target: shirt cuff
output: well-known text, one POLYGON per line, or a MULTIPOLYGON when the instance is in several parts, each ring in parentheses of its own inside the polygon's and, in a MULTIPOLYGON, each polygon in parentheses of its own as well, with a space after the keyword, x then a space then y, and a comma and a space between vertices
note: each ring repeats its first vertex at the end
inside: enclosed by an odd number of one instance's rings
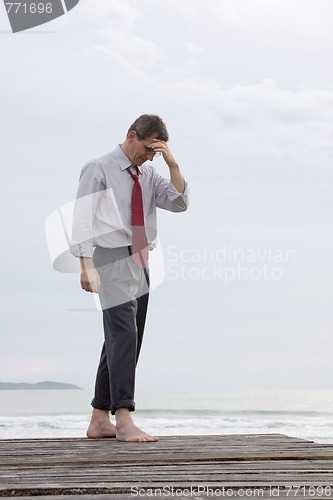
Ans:
POLYGON ((76 257, 83 257, 92 258, 93 256, 93 247, 90 245, 86 243, 78 243, 80 244, 75 244, 71 245, 70 249, 70 253, 76 257))
POLYGON ((175 187, 170 180, 169 187, 170 193, 168 197, 170 200, 171 202, 179 197, 181 197, 185 199, 189 194, 189 189, 188 184, 184 179, 185 187, 183 193, 180 193, 175 187))

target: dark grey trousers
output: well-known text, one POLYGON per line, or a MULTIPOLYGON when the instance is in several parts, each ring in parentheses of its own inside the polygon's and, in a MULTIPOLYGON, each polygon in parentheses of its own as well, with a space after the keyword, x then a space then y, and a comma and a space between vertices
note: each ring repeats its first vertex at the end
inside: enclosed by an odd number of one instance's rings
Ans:
POLYGON ((149 286, 148 269, 138 268, 129 253, 128 247, 109 249, 97 247, 94 253, 94 260, 95 266, 101 277, 101 289, 99 295, 103 311, 104 342, 96 377, 95 394, 91 404, 95 408, 103 410, 110 410, 113 415, 117 408, 127 408, 131 411, 135 411, 135 403, 134 399, 136 366, 141 348, 147 312, 149 293, 149 286))

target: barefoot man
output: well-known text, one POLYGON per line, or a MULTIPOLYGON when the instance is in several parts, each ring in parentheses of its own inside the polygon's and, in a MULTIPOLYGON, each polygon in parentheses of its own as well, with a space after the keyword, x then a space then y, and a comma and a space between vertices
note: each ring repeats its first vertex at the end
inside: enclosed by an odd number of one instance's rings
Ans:
POLYGON ((188 204, 188 189, 179 167, 168 146, 168 131, 162 119, 156 115, 141 115, 129 128, 125 141, 110 153, 88 162, 81 172, 74 214, 71 253, 80 259, 81 271, 81 286, 86 292, 98 292, 103 311, 104 342, 97 372, 94 397, 91 404, 93 408, 91 420, 87 433, 88 438, 116 438, 120 441, 141 442, 158 441, 157 437, 151 436, 135 425, 130 413, 135 410, 134 392, 135 386, 135 372, 142 342, 148 304, 149 286, 148 250, 152 249, 157 236, 156 219, 156 207, 175 212, 186 211, 188 204), (170 179, 163 178, 147 160, 151 161, 161 153, 170 173, 170 179), (110 413, 115 416, 115 426, 110 419, 110 413))

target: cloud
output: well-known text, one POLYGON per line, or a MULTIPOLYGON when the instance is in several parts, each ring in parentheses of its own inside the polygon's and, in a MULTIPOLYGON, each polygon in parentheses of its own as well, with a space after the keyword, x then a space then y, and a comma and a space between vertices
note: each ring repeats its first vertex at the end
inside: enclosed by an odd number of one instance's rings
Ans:
POLYGON ((133 7, 131 3, 125 0, 115 0, 111 2, 106 2, 102 1, 96 2, 96 0, 88 0, 82 3, 81 8, 81 12, 84 18, 92 24, 94 23, 103 27, 108 27, 117 31, 126 31, 134 28, 137 22, 142 19, 143 15, 138 8, 133 7))
MULTIPOLYGON (((261 71, 270 58, 279 69, 294 55, 288 56, 287 51, 299 43, 294 36, 299 30, 301 42, 310 43, 305 37, 311 32, 311 20, 326 31, 325 9, 331 9, 330 4, 324 1, 314 11, 312 2, 298 2, 253 0, 250 4, 245 0, 223 2, 212 0, 208 9, 200 2, 168 0, 161 5, 153 0, 147 0, 138 9, 126 1, 100 5, 97 10, 94 0, 89 0, 85 12, 97 25, 99 42, 86 48, 87 62, 98 57, 100 65, 105 58, 105 64, 113 65, 113 78, 127 79, 124 85, 133 85, 139 94, 144 94, 144 87, 153 97, 159 95, 172 104, 180 122, 184 124, 191 114, 202 116, 193 138, 197 139, 206 130, 213 129, 208 141, 215 157, 216 140, 223 144, 223 150, 229 159, 244 159, 250 155, 255 162, 266 162, 269 154, 273 163, 313 165, 317 168, 330 168, 332 149, 332 117, 333 87, 327 85, 315 86, 306 84, 289 86, 269 76, 270 71, 267 65, 267 75, 261 71), (247 63, 236 58, 241 54, 237 35, 240 25, 246 28, 240 41, 243 50, 246 44, 252 49, 245 55, 254 63, 248 72, 249 77, 253 72, 252 82, 226 81, 223 65, 232 71, 247 63), (180 17, 184 23, 183 30, 173 30, 170 37, 169 24, 177 23, 180 17), (255 73, 259 53, 264 58, 260 73, 255 73), (281 37, 276 31, 286 27, 281 46, 275 44, 281 37), (225 59, 227 53, 234 54, 235 63, 225 59), (231 26, 235 28, 232 40, 228 30, 231 26), (260 32, 263 28, 266 36, 264 45, 260 32), (265 44, 270 45, 271 53, 265 51, 265 44), (302 24, 298 22, 300 11, 303 15, 302 24), (224 45, 230 41, 233 46, 224 45), (166 28, 162 28, 161 18, 166 28)), ((320 43, 315 36, 311 43, 320 43)))
POLYGON ((104 43, 96 45, 88 51, 93 57, 101 55, 115 63, 128 72, 129 76, 137 77, 140 76, 142 80, 147 80, 146 71, 155 66, 164 57, 163 52, 155 43, 148 39, 142 38, 130 32, 122 32, 122 36, 111 28, 104 31, 104 43))

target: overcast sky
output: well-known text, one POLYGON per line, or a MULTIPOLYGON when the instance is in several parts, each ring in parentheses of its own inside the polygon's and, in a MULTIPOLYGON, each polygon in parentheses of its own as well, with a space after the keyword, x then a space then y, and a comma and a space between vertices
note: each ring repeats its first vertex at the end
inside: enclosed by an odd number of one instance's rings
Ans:
MULTIPOLYGON (((332 318, 332 211, 333 106, 332 29, 333 5, 329 0, 94 0, 83 0, 68 14, 39 28, 12 35, 4 6, 0 5, 1 105, 2 308, 0 381, 58 380, 92 388, 102 341, 102 318, 91 295, 81 291, 78 275, 54 271, 49 257, 44 228, 46 217, 75 197, 80 170, 87 160, 104 154, 123 141, 129 124, 141 113, 159 113, 166 121, 170 134, 170 145, 191 188, 190 209, 182 214, 159 213, 160 250, 164 259, 164 280, 151 294, 150 310, 137 381, 138 389, 310 388, 332 388, 333 323, 332 318)), ((157 169, 167 177, 168 170, 160 158, 155 161, 157 169)))

